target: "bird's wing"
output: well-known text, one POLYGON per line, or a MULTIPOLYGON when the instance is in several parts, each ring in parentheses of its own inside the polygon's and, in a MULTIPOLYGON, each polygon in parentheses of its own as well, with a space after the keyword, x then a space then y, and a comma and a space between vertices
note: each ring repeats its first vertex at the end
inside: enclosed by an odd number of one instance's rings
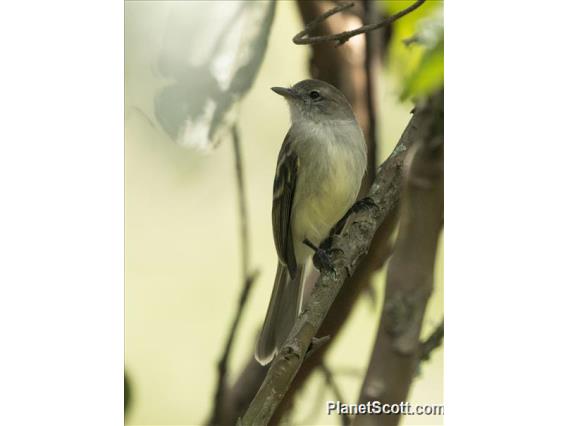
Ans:
POLYGON ((279 154, 277 167, 273 190, 273 198, 272 215, 273 231, 276 248, 280 262, 286 265, 291 278, 295 277, 297 270, 297 265, 294 250, 292 234, 291 215, 299 163, 297 154, 292 150, 290 132, 286 136, 279 154))

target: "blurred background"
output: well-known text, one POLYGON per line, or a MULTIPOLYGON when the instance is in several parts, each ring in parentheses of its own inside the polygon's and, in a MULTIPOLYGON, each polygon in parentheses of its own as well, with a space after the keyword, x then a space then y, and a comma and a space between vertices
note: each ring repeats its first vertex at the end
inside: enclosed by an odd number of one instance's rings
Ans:
MULTIPOLYGON (((132 425, 198 425, 206 423, 212 406, 217 376, 217 362, 223 349, 242 285, 237 190, 231 137, 220 130, 214 148, 200 146, 189 138, 173 142, 175 123, 160 115, 159 93, 170 83, 184 81, 176 72, 176 64, 164 56, 164 40, 172 36, 172 8, 178 2, 126 1, 125 9, 125 362, 130 394, 125 423, 132 425)), ((289 124, 288 110, 282 99, 270 91, 270 87, 290 85, 309 76, 310 47, 292 44, 292 37, 305 26, 294 1, 278 1, 265 55, 237 110, 226 114, 240 129, 250 227, 251 266, 261 273, 253 288, 237 336, 230 362, 229 381, 233 380, 249 359, 268 304, 277 261, 272 236, 271 220, 272 188, 277 155, 289 124)), ((385 268, 373 277, 376 300, 366 295, 360 297, 346 325, 327 354, 326 360, 348 403, 356 403, 376 333, 385 281, 385 268)), ((415 30, 395 27, 390 55, 377 73, 378 132, 380 161, 388 156, 408 122, 413 104, 409 99, 402 100, 404 68, 420 60, 400 41, 415 30)), ((292 414, 286 420, 291 424, 319 425, 340 424, 338 418, 325 414, 325 401, 336 399, 320 374, 315 372, 301 391, 292 414)), ((409 401, 416 404, 443 404, 443 350, 438 350, 423 364, 411 390, 409 401)), ((210 14, 230 12, 235 2, 192 2, 194 9, 187 11, 195 20, 184 27, 185 35, 202 46, 202 40, 195 33, 210 40, 216 24, 210 14)), ((443 246, 437 256, 434 289, 425 318, 423 335, 428 335, 443 316, 443 246)), ((408 416, 401 423, 408 425, 433 425, 442 423, 442 417, 408 416)), ((437 4, 426 7, 402 25, 412 25, 441 6, 437 4)), ((385 7, 398 11, 413 2, 391 1, 385 7)))

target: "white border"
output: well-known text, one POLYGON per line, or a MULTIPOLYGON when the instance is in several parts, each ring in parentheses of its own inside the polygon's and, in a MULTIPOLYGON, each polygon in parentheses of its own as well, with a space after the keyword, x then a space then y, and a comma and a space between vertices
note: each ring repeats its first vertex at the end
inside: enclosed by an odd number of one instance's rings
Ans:
MULTIPOLYGON (((0 156, 0 335, 0 424, 114 425, 122 423, 123 318, 123 5, 113 0, 90 2, 25 1, 3 3, 0 26, 2 60, 0 82, 1 151, 0 156)), ((496 2, 486 3, 446 2, 446 222, 445 226, 446 292, 446 424, 562 424, 566 379, 566 308, 567 174, 566 100, 568 95, 565 32, 566 5, 561 2, 496 2)))
POLYGON ((445 239, 445 361, 445 420, 448 425, 511 424, 561 424, 566 422, 565 412, 568 350, 566 340, 568 289, 567 271, 568 241, 567 169, 568 149, 567 122, 568 69, 565 51, 567 5, 563 2, 503 2, 445 2, 445 126, 445 239))
POLYGON ((4 2, 0 16, 1 63, 0 70, 0 114, 1 120, 0 189, 0 330, 0 425, 54 424, 63 425, 120 425, 123 421, 123 60, 123 3, 115 0, 101 1, 42 1, 4 2))

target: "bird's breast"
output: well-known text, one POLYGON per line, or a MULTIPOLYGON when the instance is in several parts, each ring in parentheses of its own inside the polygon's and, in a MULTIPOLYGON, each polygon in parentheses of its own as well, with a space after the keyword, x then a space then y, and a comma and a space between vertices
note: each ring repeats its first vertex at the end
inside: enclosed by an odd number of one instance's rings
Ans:
MULTIPOLYGON (((294 198, 292 224, 296 243, 306 238, 317 245, 328 235, 330 230, 344 215, 356 199, 360 186, 366 164, 365 154, 360 151, 365 149, 364 142, 358 128, 358 132, 347 135, 341 132, 321 131, 318 138, 299 151, 299 177, 294 198), (361 138, 361 140, 331 140, 339 137, 361 138)), ((301 253, 310 254, 302 247, 297 247, 296 253, 301 257, 301 253)))

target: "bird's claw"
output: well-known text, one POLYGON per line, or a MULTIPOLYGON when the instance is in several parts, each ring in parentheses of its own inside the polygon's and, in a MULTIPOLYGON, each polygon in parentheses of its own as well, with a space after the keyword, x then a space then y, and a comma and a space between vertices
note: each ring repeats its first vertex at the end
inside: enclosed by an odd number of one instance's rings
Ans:
POLYGON ((331 244, 329 238, 323 242, 321 247, 317 247, 317 246, 307 239, 302 242, 309 247, 315 252, 313 258, 313 263, 316 268, 321 272, 325 271, 324 270, 333 272, 335 271, 331 257, 327 249, 323 248, 322 247, 326 247, 331 244))
POLYGON ((359 200, 352 206, 351 211, 354 213, 359 213, 368 210, 377 206, 375 202, 372 198, 368 197, 366 197, 359 200))
POLYGON ((362 212, 376 207, 376 204, 373 199, 369 197, 365 197, 355 202, 339 222, 334 225, 330 231, 329 236, 340 235, 349 217, 353 214, 361 213, 362 212))
POLYGON ((330 256, 327 251, 322 249, 318 249, 315 253, 313 257, 313 262, 315 267, 321 272, 325 270, 330 271, 334 271, 333 263, 330 256))

